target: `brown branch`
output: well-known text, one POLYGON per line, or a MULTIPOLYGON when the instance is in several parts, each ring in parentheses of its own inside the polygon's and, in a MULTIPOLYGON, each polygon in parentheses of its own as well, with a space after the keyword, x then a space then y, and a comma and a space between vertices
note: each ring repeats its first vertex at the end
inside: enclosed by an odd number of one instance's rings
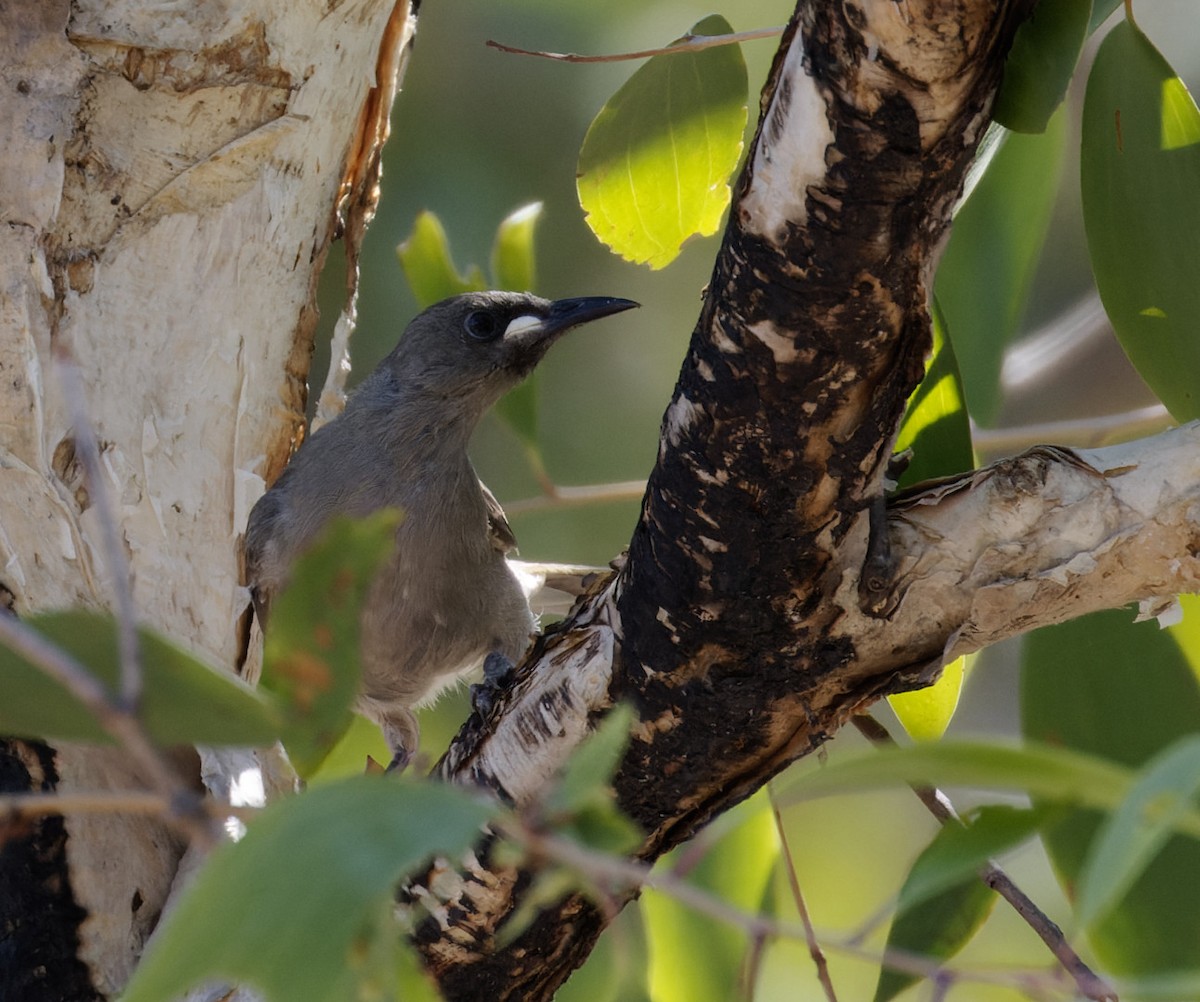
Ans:
POLYGON ((773 815, 792 895, 805 931, 805 940, 816 969, 817 975, 828 1002, 837 1002, 837 996, 828 969, 826 958, 817 939, 797 875, 781 812, 776 802, 772 784, 768 784, 773 815))
MULTIPOLYGON (((1082 996, 1097 1002, 1119 1002, 1115 989, 1092 971, 1070 945, 1062 931, 1012 880, 998 864, 988 861, 979 871, 980 879, 1001 896, 1039 937, 1074 981, 1082 996)), ((935 787, 912 785, 913 791, 941 825, 963 823, 947 795, 935 787)), ((865 713, 852 718, 854 725, 871 743, 879 747, 896 747, 896 741, 882 724, 865 713)))

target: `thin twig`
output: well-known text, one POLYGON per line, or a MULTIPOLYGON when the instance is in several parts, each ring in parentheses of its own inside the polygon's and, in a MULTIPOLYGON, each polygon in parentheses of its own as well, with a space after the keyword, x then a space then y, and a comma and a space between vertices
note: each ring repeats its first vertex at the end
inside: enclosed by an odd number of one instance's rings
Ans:
MULTIPOLYGON (((100 791, 0 794, 0 827, 8 819, 23 819, 53 815, 118 813, 157 816, 169 821, 176 806, 172 800, 160 793, 143 790, 109 790, 100 791)), ((222 817, 230 816, 249 821, 263 810, 259 806, 222 804, 217 808, 222 817)))
POLYGON ((509 45, 490 39, 485 42, 487 46, 508 53, 574 63, 603 63, 651 58, 655 56, 700 51, 708 48, 779 36, 785 28, 780 26, 722 35, 697 35, 687 34, 667 47, 647 49, 624 53, 597 55, 530 50, 509 45))
POLYGON ((631 500, 640 500, 645 491, 646 480, 629 481, 579 486, 560 486, 552 484, 546 485, 543 495, 505 503, 504 507, 507 514, 511 516, 595 503, 631 500))
MULTIPOLYGON (((804 927, 745 911, 668 872, 652 872, 651 867, 643 863, 591 850, 569 839, 536 830, 517 821, 499 821, 494 824, 502 833, 526 847, 533 856, 553 861, 576 871, 601 886, 653 889, 661 892, 698 912, 742 930, 752 937, 772 937, 804 941, 807 937, 804 927)), ((881 952, 823 936, 825 949, 875 963, 923 978, 945 978, 951 981, 1003 985, 1027 991, 1046 987, 1046 975, 1019 971, 955 971, 947 969, 941 962, 911 952, 889 948, 881 952)))
POLYGON ((107 484, 103 476, 98 442, 86 410, 84 382, 74 359, 60 342, 56 342, 55 357, 68 415, 73 426, 75 453, 80 462, 90 503, 95 507, 109 575, 116 600, 120 670, 120 697, 126 711, 135 712, 141 694, 142 678, 140 646, 130 580, 130 568, 120 538, 107 484))
POLYGON ((798 878, 779 807, 776 801, 773 782, 768 782, 768 794, 777 831, 794 902, 805 931, 805 939, 820 982, 828 1002, 838 1002, 835 990, 829 973, 827 961, 816 936, 798 878))
POLYGON ((1175 424, 1164 406, 1159 403, 1122 413, 1078 419, 1055 421, 998 429, 972 428, 972 443, 979 452, 991 456, 1013 454, 1036 445, 1049 443, 1086 448, 1097 448, 1117 440, 1144 437, 1166 429, 1175 424))
POLYGON ((205 812, 200 798, 177 773, 169 761, 149 740, 136 716, 122 704, 113 699, 107 688, 78 661, 20 620, 10 616, 0 616, 0 641, 38 667, 47 675, 65 688, 87 708, 102 728, 115 739, 145 773, 154 791, 171 802, 173 808, 165 818, 205 845, 215 842, 216 832, 205 812))
MULTIPOLYGON (((997 864, 989 860, 979 871, 980 879, 1004 898, 1039 937, 1075 982, 1080 994, 1096 1002, 1118 1002, 1116 990, 1092 971, 1071 947, 1062 931, 1011 879, 997 864)), ((910 784, 916 795, 941 824, 963 824, 949 797, 935 787, 910 784)), ((853 719, 855 726, 870 742, 880 747, 894 747, 898 744, 884 726, 868 714, 858 714, 853 719)))

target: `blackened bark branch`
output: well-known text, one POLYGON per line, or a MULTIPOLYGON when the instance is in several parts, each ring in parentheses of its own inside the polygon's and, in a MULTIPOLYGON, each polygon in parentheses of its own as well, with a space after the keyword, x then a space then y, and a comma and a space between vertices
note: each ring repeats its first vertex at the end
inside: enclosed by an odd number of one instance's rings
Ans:
MULTIPOLYGON (((517 685, 487 721, 471 721, 439 767, 445 777, 488 785, 516 804, 529 802, 588 731, 589 721, 620 699, 633 703, 640 721, 615 783, 621 806, 647 833, 637 856, 651 861, 827 739, 851 716, 886 692, 933 680, 946 636, 932 638, 923 662, 861 668, 861 627, 878 634, 888 626, 862 614, 855 586, 868 548, 868 508, 880 492, 895 433, 930 346, 928 280, 1001 75, 1003 59, 1030 0, 939 0, 918 4, 863 0, 834 4, 803 0, 786 30, 764 91, 758 130, 739 182, 708 292, 662 430, 659 454, 626 562, 526 659, 517 685)), ((431 874, 408 891, 431 909, 415 937, 448 998, 547 998, 588 953, 605 919, 579 895, 548 909, 514 944, 497 949, 495 936, 533 874, 495 861, 483 847, 451 891, 431 874)))

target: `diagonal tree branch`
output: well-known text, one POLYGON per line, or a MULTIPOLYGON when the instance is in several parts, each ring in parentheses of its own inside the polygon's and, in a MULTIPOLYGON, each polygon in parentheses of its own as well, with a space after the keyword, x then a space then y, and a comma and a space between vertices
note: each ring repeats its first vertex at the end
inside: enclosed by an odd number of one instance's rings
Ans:
MULTIPOLYGON (((512 690, 486 721, 471 719, 438 769, 444 777, 487 785, 517 804, 533 799, 608 706, 627 699, 640 716, 615 784, 622 807, 646 832, 637 856, 651 861, 826 739, 874 698, 935 679, 949 642, 972 643, 970 598, 955 605, 960 617, 931 624, 919 614, 921 590, 939 575, 911 571, 934 535, 915 536, 911 502, 871 528, 868 510, 881 491, 894 434, 930 346, 927 285, 999 79, 1004 55, 1030 3, 945 0, 918 5, 869 0, 833 5, 802 0, 786 30, 764 91, 758 131, 739 182, 708 292, 662 430, 659 454, 626 562, 531 652, 512 690)), ((450 998, 546 998, 587 954, 606 919, 585 900, 572 896, 548 910, 511 946, 496 948, 496 934, 533 876, 481 849, 457 882, 418 880, 409 894, 437 904, 414 938, 450 998)), ((1087 473, 1075 453, 1049 451, 968 481, 972 494, 1019 482, 1030 464, 1047 476, 1065 465, 1097 486, 1110 478, 1087 473)), ((974 512, 979 533, 987 533, 987 501, 974 512)))

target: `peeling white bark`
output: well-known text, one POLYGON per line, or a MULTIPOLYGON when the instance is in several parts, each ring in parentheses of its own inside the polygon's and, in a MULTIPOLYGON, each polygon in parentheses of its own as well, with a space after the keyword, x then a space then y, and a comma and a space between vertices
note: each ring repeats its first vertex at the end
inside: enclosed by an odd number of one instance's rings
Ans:
MULTIPOLYGON (((240 646, 236 624, 248 602, 239 579, 237 539, 266 476, 279 469, 302 410, 301 389, 315 317, 314 288, 335 224, 333 207, 355 181, 355 163, 379 126, 367 108, 386 28, 395 29, 395 0, 346 0, 328 5, 262 0, 165 5, 123 0, 20 0, 0 6, 0 362, 0 582, 13 593, 18 614, 72 605, 110 606, 113 594, 96 516, 81 479, 53 353, 64 349, 76 360, 87 384, 86 410, 96 430, 140 618, 190 648, 232 667, 240 646)), ((81 946, 98 988, 110 992, 123 984, 168 888, 179 848, 164 830, 142 818, 68 818, 72 889, 89 914, 81 946)), ((124 787, 137 780, 105 756, 59 748, 60 790, 124 787)))

